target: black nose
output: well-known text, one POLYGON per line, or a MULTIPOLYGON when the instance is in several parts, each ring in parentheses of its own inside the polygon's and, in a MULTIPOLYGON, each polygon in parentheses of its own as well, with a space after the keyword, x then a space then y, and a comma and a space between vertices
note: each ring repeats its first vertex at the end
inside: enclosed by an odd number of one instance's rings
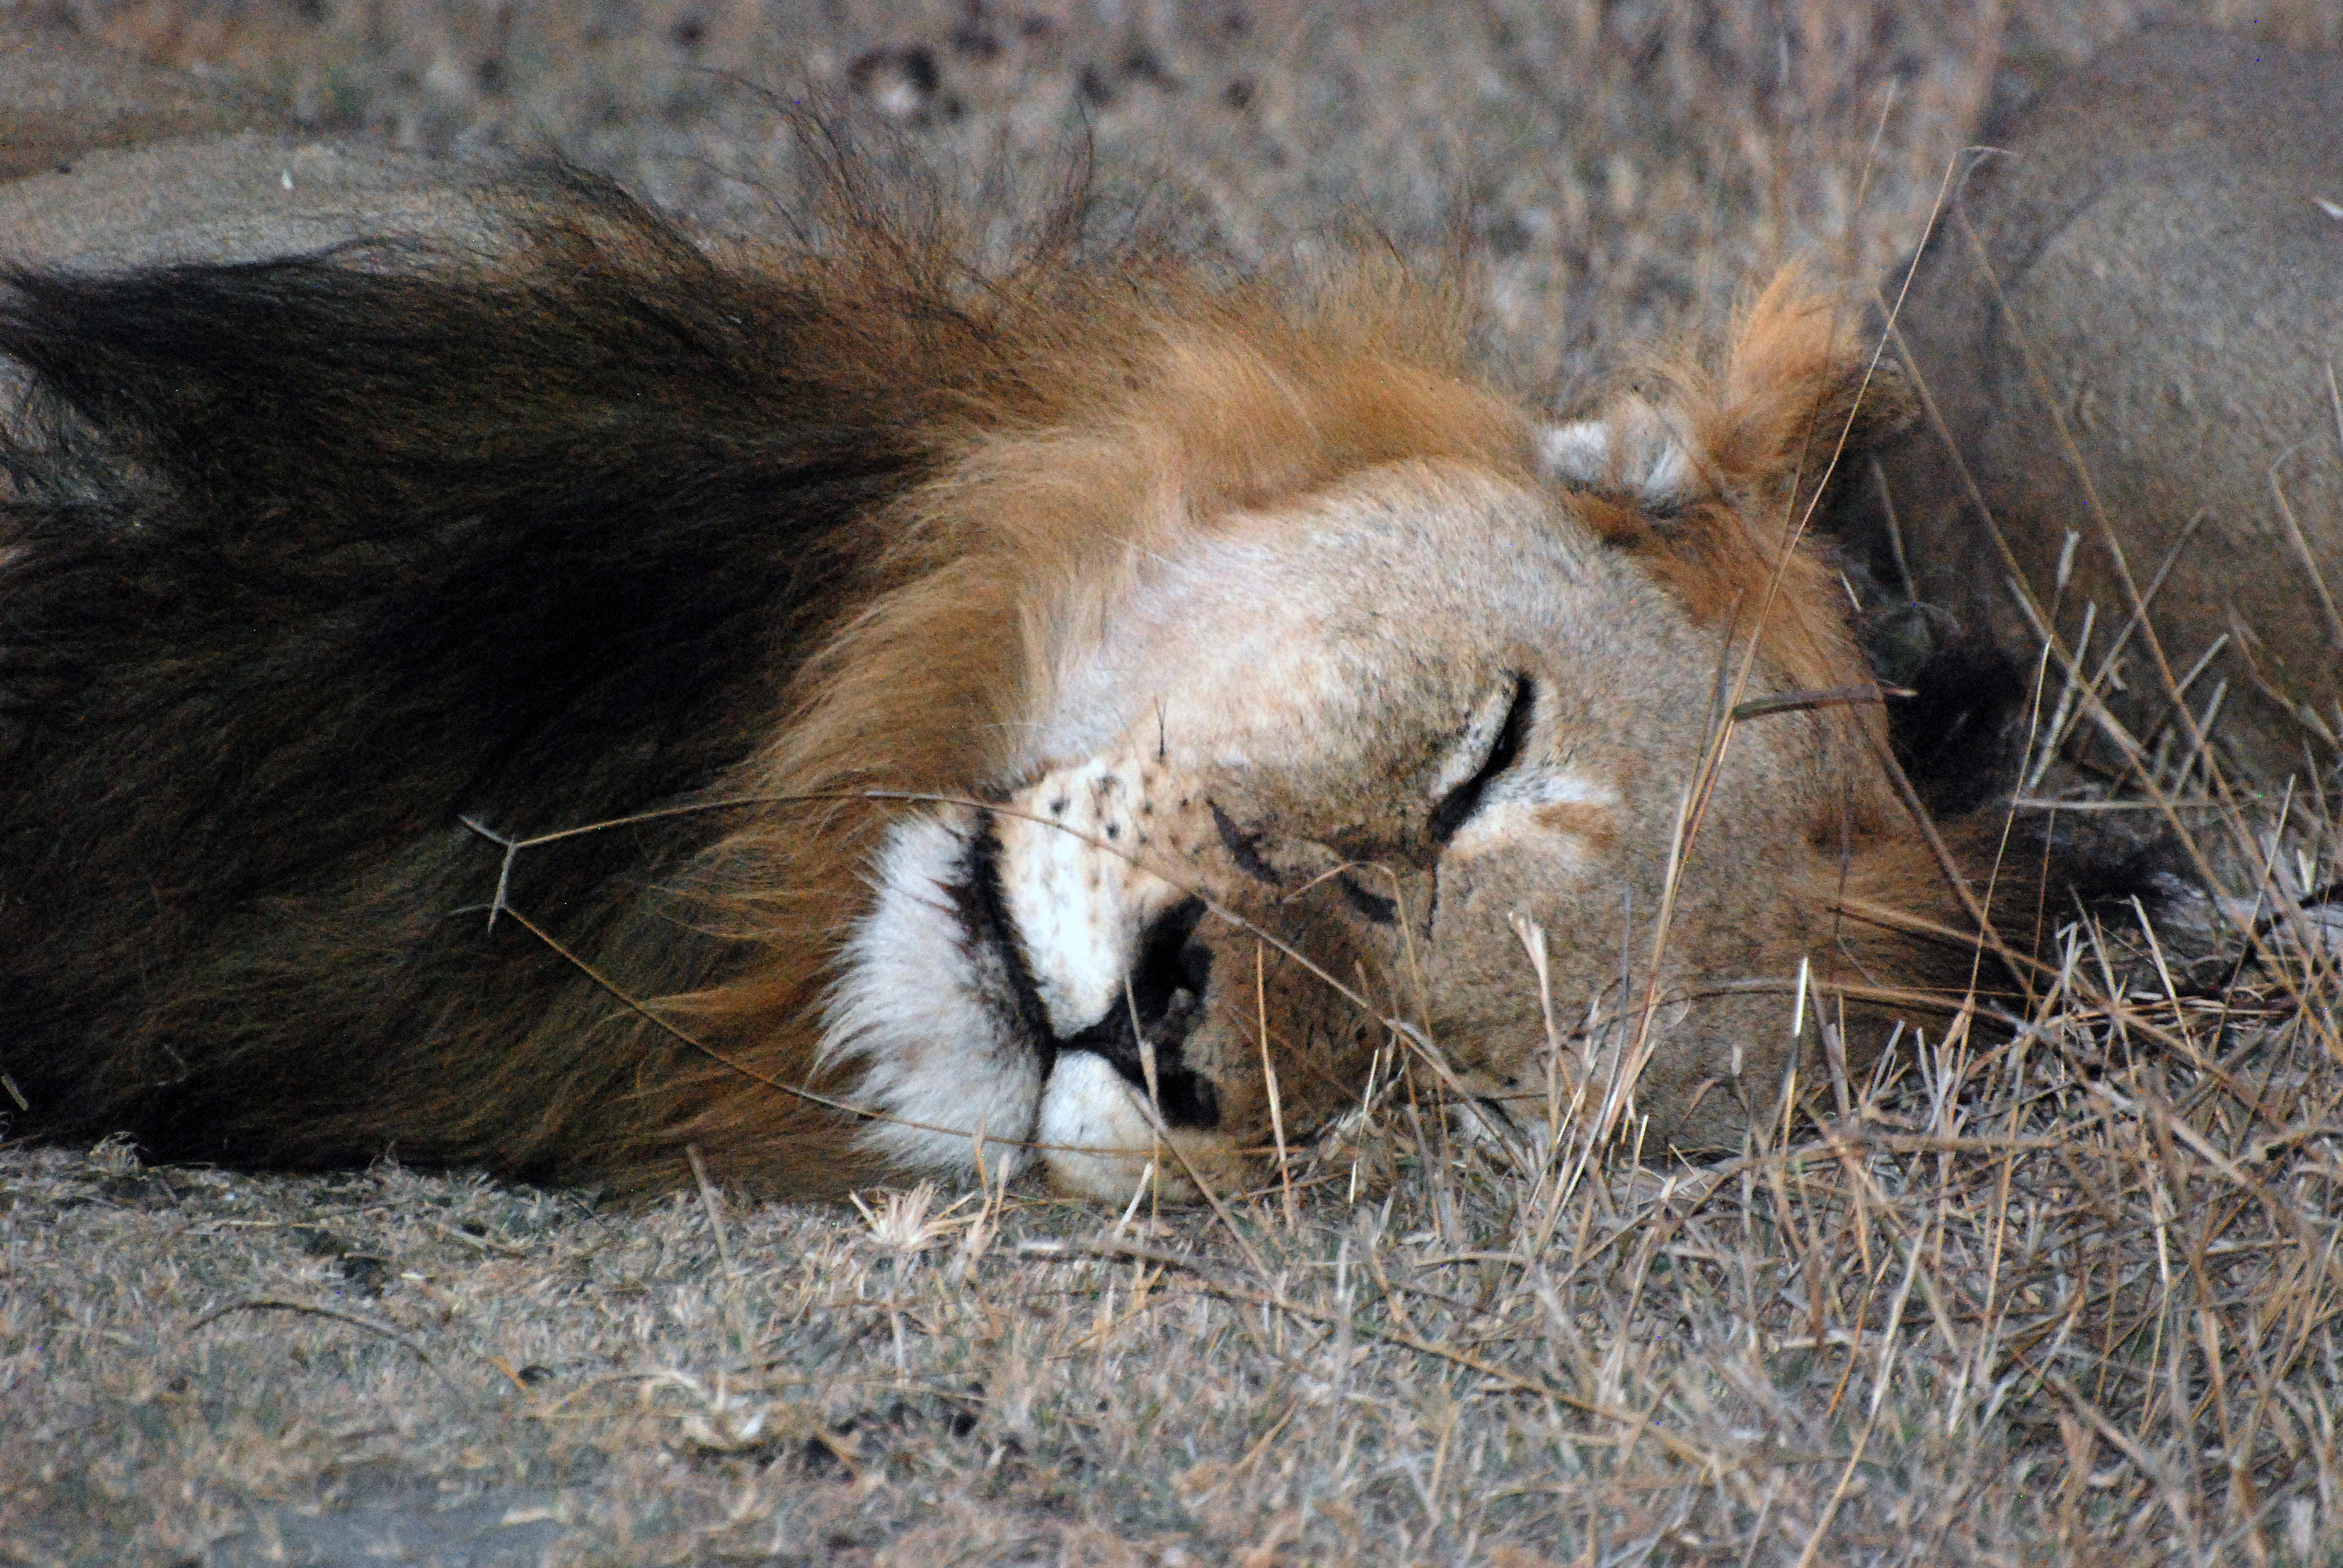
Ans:
POLYGON ((1141 1044, 1143 1038, 1155 1058, 1157 1099, 1166 1124, 1178 1128, 1209 1128, 1218 1125, 1220 1113, 1214 1084, 1186 1066, 1182 1045, 1203 1015, 1212 960, 1212 950, 1194 936, 1207 910, 1201 900, 1190 899, 1168 910, 1153 920, 1142 935, 1128 980, 1128 993, 1094 1023, 1059 1041, 1061 1050, 1088 1050, 1106 1060, 1129 1082, 1143 1091, 1148 1087, 1141 1044))

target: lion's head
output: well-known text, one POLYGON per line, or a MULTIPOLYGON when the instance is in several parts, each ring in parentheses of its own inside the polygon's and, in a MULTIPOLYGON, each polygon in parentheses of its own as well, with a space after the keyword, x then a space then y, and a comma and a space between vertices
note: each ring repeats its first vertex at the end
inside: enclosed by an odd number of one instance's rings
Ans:
MULTIPOLYGON (((1945 918, 1952 905, 1881 773, 1875 691, 1845 638, 1843 590, 1798 539, 1801 508, 1851 433, 1868 370, 1826 303, 1785 276, 1747 316, 1729 363, 1571 425, 1546 427, 1433 357, 1393 352, 1432 312, 1385 322, 1358 300, 1303 323, 1161 323, 1118 349, 1119 387, 1093 381, 1070 412, 974 437, 899 519, 934 558, 847 631, 767 788, 817 788, 842 731, 897 724, 973 767, 891 813, 869 859, 871 890, 821 1000, 822 1050, 850 1101, 885 1112, 861 1137, 897 1168, 956 1170, 1034 1148, 1061 1187, 1121 1199, 1151 1164, 1174 1191, 1356 1101, 1379 1048, 1406 1040, 1464 1090, 1498 1099, 1610 1091, 1662 1145, 1716 1146, 1778 1099, 1801 968, 1819 991, 1913 981, 1921 965, 1883 966, 1881 930, 1853 906, 1882 896, 1945 918)), ((1847 1045, 1859 1069, 1874 1041, 1859 1020, 1847 1045)))

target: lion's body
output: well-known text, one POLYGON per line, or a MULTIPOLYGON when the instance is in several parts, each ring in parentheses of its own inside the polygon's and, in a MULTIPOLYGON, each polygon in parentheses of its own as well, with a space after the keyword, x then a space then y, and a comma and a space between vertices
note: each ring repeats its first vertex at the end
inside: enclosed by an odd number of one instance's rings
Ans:
MULTIPOLYGON (((1195 1174, 1231 1171, 1270 1134, 1272 1082, 1295 1131, 1351 1102, 1394 1029, 1444 1054, 1463 1086, 1545 1101, 1548 1066, 1600 1088, 1635 1065, 1654 1147, 1728 1144, 1779 1099, 1802 969, 1819 994, 1966 978, 1968 960, 1880 923, 1882 906, 1957 927, 1964 909, 1889 791, 1839 585, 1792 535, 1855 408, 1864 363, 1825 305, 1780 284, 1752 313, 1727 365, 1556 430, 1473 379, 1451 299, 1373 266, 1306 287, 1218 284, 1160 257, 1071 262, 1063 249, 981 279, 941 248, 870 226, 822 254, 691 237, 600 184, 555 169, 493 175, 245 141, 172 150, 192 227, 135 214, 163 166, 119 153, 0 195, 0 356, 13 367, 0 527, 0 1060, 45 1133, 134 1132, 157 1154, 299 1164, 400 1157, 639 1185, 676 1180, 695 1148, 726 1176, 774 1191, 831 1191, 882 1175, 1015 1162, 1031 1144, 1074 1191, 1126 1193, 1169 1138, 1195 1174), (75 236, 77 211, 134 213, 75 236)), ((1858 1007, 1841 1043, 1859 1071, 1880 1031, 1858 1007)))
MULTIPOLYGON (((2041 638, 2010 585, 2017 578, 2092 675, 2122 638, 2110 709, 2144 742, 2169 735, 2168 756, 2194 749, 2187 721, 2175 720, 2170 681, 2187 679, 2189 712, 2217 717, 2213 739, 2239 780, 2274 785, 2310 759, 2331 763, 2343 723, 2343 426, 2331 368, 2343 338, 2343 63, 2207 33, 2177 30, 2124 41, 1978 137, 1986 147, 1924 255, 1899 320, 1934 417, 1883 457, 1913 592, 1984 632, 2029 668, 2041 638), (2137 596, 2149 599, 2152 636, 2128 635, 2137 596), (2094 605, 2094 636, 2082 643, 2084 607, 2094 605)), ((1897 576, 1877 513, 1870 524, 1881 577, 1897 576)))

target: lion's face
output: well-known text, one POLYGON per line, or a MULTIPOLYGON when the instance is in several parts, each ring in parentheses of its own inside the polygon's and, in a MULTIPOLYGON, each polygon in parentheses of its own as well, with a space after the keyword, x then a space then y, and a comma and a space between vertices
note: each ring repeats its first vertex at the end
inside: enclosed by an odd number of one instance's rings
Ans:
MULTIPOLYGON (((975 803, 931 809, 898 823, 877 861, 877 902, 853 935, 830 1008, 828 1051, 868 1063, 861 1097, 899 1119, 865 1135, 903 1165, 966 1169, 980 1131, 996 1162, 1031 1141, 1061 1188, 1120 1201, 1150 1166, 1176 1192, 1192 1168, 1217 1184, 1272 1137, 1271 1083, 1289 1136, 1353 1102, 1392 1019, 1419 1030, 1464 1081, 1490 1090, 1542 1081, 1553 1048, 1528 946, 1541 927, 1561 1046, 1617 1010, 1623 982, 1640 1000, 1682 809, 1734 667, 1721 628, 1704 627, 1582 520, 1572 491, 1421 461, 1373 468, 1287 510, 1228 518, 1192 532, 1184 554, 1138 560, 1095 624, 1051 629, 1053 668, 1017 769, 975 803)), ((1706 808, 1727 827, 1704 836, 1675 902, 1698 910, 1699 934, 1677 936, 1664 969, 1753 979, 1795 971, 1805 929, 1785 898, 1817 779, 1809 739, 1795 717, 1737 733, 1706 808)), ((1746 1023, 1745 1002, 1694 1008, 1672 994, 1659 1016, 1677 1077, 1722 1076, 1746 1023)))

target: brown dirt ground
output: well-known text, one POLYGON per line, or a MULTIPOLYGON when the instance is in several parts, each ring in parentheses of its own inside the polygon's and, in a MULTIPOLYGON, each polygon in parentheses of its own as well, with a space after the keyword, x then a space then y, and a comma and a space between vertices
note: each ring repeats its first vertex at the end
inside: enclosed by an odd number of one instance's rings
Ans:
MULTIPOLYGON (((1212 1212, 1114 1215, 1022 1192, 879 1195, 868 1213, 682 1195, 647 1210, 399 1166, 297 1178, 142 1165, 129 1150, 0 1147, 0 1560, 82 1563, 2331 1563, 2342 1562, 2343 1058, 2331 1020, 2338 970, 2316 944, 2278 942, 2209 988, 2084 931, 2014 1041, 1926 1039, 1887 1082, 1816 1085, 1818 1117, 1705 1170, 1584 1164, 1568 1116, 1519 1136, 1477 1132, 1404 1072, 1273 1189, 1212 1212)), ((514 4, 55 0, 15 9, 163 62, 261 87, 317 127, 418 147, 555 150, 718 226, 778 222, 794 172, 780 106, 845 103, 969 191, 1033 186, 1087 139, 1101 189, 1247 263, 1379 235, 1411 257, 1469 251, 1486 295, 1491 357, 1520 386, 1565 407, 1644 353, 1715 325, 1738 289, 1794 254, 1845 280, 1868 279, 1915 243, 1950 156, 1984 106, 2155 16, 2181 14, 2334 45, 2336 8, 1959 0, 1569 0, 1309 5, 1295 0, 514 4)), ((2333 879, 2324 824, 2280 880, 2333 879)))

